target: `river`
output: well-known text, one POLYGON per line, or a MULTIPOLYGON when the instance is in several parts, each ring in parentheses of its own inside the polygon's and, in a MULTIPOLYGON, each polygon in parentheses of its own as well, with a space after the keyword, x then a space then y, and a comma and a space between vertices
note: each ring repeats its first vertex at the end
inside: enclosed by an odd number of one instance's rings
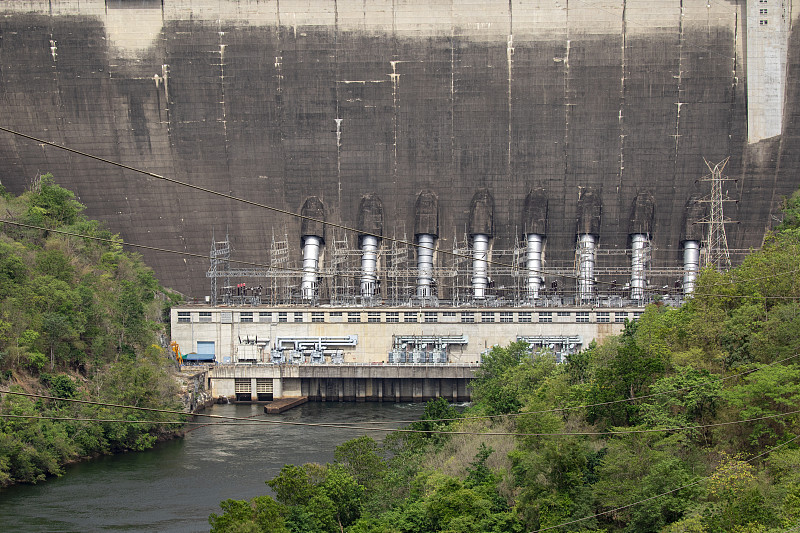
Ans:
MULTIPOLYGON (((219 511, 219 502, 228 499, 247 499, 271 492, 264 482, 274 477, 285 463, 332 462, 335 446, 366 433, 358 430, 282 425, 244 425, 232 428, 232 423, 218 423, 191 431, 184 438, 162 443, 149 451, 104 457, 70 466, 62 477, 49 479, 37 485, 19 485, 0 490, 0 522, 4 531, 46 532, 129 531, 150 531, 184 533, 209 531, 208 514, 219 511)), ((330 403, 308 403, 281 415, 263 415, 256 418, 319 423, 354 423, 417 419, 424 410, 424 404, 330 403)), ((214 405, 208 412, 217 415, 248 417, 264 412, 261 405, 214 405)), ((372 438, 381 439, 384 432, 370 432, 372 438)))

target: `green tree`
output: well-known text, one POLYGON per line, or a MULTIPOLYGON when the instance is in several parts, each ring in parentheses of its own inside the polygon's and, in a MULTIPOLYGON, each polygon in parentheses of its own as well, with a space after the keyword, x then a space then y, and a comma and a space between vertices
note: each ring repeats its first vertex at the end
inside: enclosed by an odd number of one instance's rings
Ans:
POLYGON ((450 431, 453 424, 460 416, 457 410, 448 403, 446 399, 440 397, 428 401, 423 414, 418 421, 411 423, 407 428, 411 430, 430 433, 410 433, 401 434, 408 446, 421 446, 427 444, 433 444, 440 445, 448 439, 448 435, 440 433, 450 431))
POLYGON ((511 344, 506 349, 496 345, 483 359, 480 367, 475 373, 475 378, 471 384, 473 398, 485 406, 489 414, 503 414, 517 412, 522 405, 516 391, 507 387, 505 381, 506 373, 520 365, 525 360, 530 357, 529 347, 527 343, 521 341, 511 344))
POLYGON ((27 193, 28 207, 27 215, 32 223, 39 225, 43 224, 49 227, 56 227, 60 225, 71 225, 77 221, 78 217, 85 207, 76 200, 74 193, 57 185, 54 180, 52 175, 48 173, 42 176, 36 189, 27 193))
POLYGON ((335 518, 341 530, 355 522, 361 515, 365 487, 361 485, 340 465, 330 465, 327 469, 324 482, 320 486, 325 495, 334 505, 335 518))
POLYGON ((790 197, 784 199, 783 212, 783 219, 780 225, 776 228, 776 232, 780 233, 795 229, 800 229, 800 190, 793 193, 790 197))
POLYGON ((754 365, 758 370, 742 377, 740 383, 734 385, 722 392, 722 397, 730 409, 726 412, 727 418, 732 420, 765 417, 772 417, 746 424, 737 424, 725 429, 722 435, 732 439, 737 449, 748 448, 755 450, 771 446, 795 434, 800 415, 788 413, 800 410, 800 365, 754 365))
POLYGON ((660 341, 651 345, 639 342, 637 331, 641 326, 650 340, 654 338, 652 323, 658 320, 657 310, 651 309, 638 322, 629 322, 621 335, 619 345, 612 351, 610 359, 596 369, 594 381, 588 395, 589 402, 595 405, 587 409, 587 418, 590 423, 601 422, 610 426, 618 426, 633 425, 639 422, 640 403, 635 399, 648 393, 651 384, 663 375, 667 367, 668 355, 660 341), (620 402, 627 399, 631 401, 620 402))
POLYGON ((358 483, 367 487, 377 487, 386 475, 388 468, 388 464, 381 452, 380 445, 373 439, 365 435, 346 442, 335 448, 334 455, 335 461, 343 466, 358 483))
POLYGON ((286 533, 290 531, 285 527, 283 514, 286 510, 278 504, 269 496, 258 496, 249 501, 227 499, 219 504, 223 511, 221 515, 212 513, 208 519, 211 526, 211 533, 286 533))
POLYGON ((48 343, 50 358, 50 369, 53 370, 55 366, 55 356, 56 350, 63 341, 75 338, 76 332, 68 318, 60 313, 53 312, 44 314, 42 321, 42 328, 48 343))
POLYGON ((278 475, 267 483, 275 493, 277 501, 288 506, 302 505, 308 502, 324 478, 325 467, 317 464, 309 464, 298 466, 287 464, 282 467, 278 475))
POLYGON ((731 456, 722 453, 722 461, 707 482, 711 505, 705 510, 703 524, 710 531, 748 531, 748 526, 762 525, 767 526, 777 525, 777 518, 767 506, 756 476, 755 467, 738 456, 731 456))
MULTIPOLYGON (((705 425, 714 421, 721 402, 722 382, 706 370, 699 370, 689 367, 677 366, 674 374, 662 378, 655 382, 650 390, 652 397, 647 399, 641 406, 641 421, 649 427, 681 427, 691 425, 705 425)), ((709 445, 711 437, 710 428, 701 428, 697 433, 709 445)))
POLYGON ((604 510, 619 507, 682 487, 686 488, 646 501, 640 506, 627 508, 615 514, 612 518, 617 526, 627 527, 627 531, 657 531, 670 523, 681 519, 696 503, 701 494, 697 485, 688 486, 695 478, 693 471, 696 467, 691 458, 686 456, 681 435, 661 435, 657 433, 636 433, 618 436, 608 441, 606 453, 596 468, 597 480, 593 487, 595 497, 602 505, 604 510))

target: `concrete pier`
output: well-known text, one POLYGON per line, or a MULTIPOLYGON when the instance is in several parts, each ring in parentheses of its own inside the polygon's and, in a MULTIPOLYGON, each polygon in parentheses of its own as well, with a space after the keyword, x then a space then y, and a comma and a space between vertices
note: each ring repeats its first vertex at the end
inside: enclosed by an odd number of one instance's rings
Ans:
POLYGON ((275 400, 264 406, 264 412, 267 414, 280 414, 302 404, 307 403, 308 399, 307 397, 300 397, 298 398, 284 398, 275 400))
POLYGON ((248 401, 236 389, 237 383, 268 380, 272 385, 272 396, 275 401, 305 398, 309 401, 385 402, 421 402, 440 397, 453 401, 466 401, 470 399, 469 383, 479 365, 435 364, 372 365, 356 364, 325 365, 221 364, 209 370, 208 378, 212 395, 216 398, 223 397, 241 401, 248 401))

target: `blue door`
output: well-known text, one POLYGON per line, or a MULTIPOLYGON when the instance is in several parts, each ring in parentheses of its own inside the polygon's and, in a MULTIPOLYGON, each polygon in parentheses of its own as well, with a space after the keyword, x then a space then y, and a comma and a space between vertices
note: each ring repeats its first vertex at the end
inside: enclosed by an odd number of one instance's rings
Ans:
POLYGON ((198 359, 205 360, 209 360, 213 361, 215 357, 215 341, 197 341, 197 354, 202 357, 198 359))

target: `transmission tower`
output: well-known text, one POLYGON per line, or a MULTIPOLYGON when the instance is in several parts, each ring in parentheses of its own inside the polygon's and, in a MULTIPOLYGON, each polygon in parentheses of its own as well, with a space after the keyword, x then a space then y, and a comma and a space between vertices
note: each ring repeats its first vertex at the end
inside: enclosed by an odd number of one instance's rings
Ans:
MULTIPOLYGON (((211 301, 213 306, 217 305, 218 288, 217 283, 217 273, 221 271, 226 271, 230 270, 230 262, 231 250, 229 237, 226 231, 225 241, 218 241, 214 238, 212 229, 212 243, 209 257, 210 261, 210 267, 209 271, 211 280, 211 301)), ((230 279, 225 278, 225 285, 229 287, 230 279)))
POLYGON ((708 225, 706 241, 704 266, 712 265, 720 272, 730 270, 731 264, 726 233, 725 224, 733 221, 725 217, 723 208, 724 202, 735 201, 723 194, 722 185, 723 181, 736 181, 735 179, 723 177, 722 173, 730 158, 726 158, 722 161, 712 166, 708 161, 704 159, 706 165, 711 173, 701 178, 700 181, 706 181, 711 183, 711 195, 698 201, 710 205, 707 217, 700 222, 708 225))

